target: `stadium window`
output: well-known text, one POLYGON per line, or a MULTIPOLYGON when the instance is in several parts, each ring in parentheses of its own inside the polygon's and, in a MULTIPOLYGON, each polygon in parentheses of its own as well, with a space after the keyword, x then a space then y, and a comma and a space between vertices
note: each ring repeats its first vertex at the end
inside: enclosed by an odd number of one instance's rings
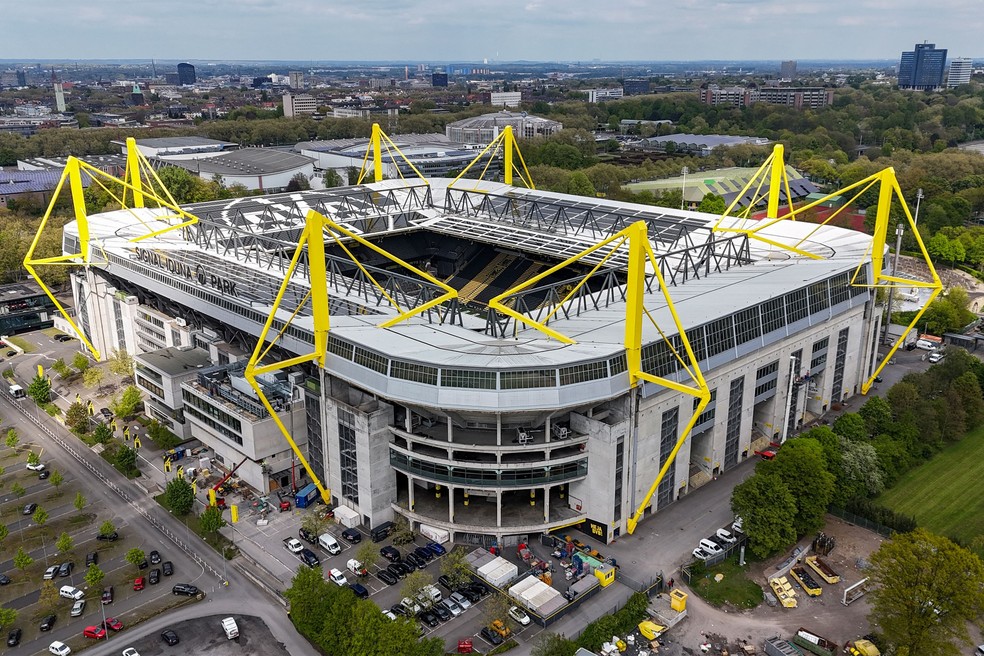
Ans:
POLYGON ((731 349, 735 347, 735 341, 733 321, 733 316, 727 316, 719 319, 708 325, 705 331, 707 342, 707 353, 706 357, 710 357, 731 349))
POLYGON ((395 378, 432 385, 437 385, 438 373, 438 368, 403 361, 393 360, 391 363, 390 376, 395 378))
POLYGON ((828 288, 828 282, 825 280, 814 284, 809 287, 809 297, 810 313, 815 314, 824 311, 830 307, 830 298, 828 288))
POLYGON ((352 360, 354 346, 334 336, 329 335, 328 344, 328 352, 348 360, 352 360))
POLYGON ((738 312, 735 316, 737 339, 737 344, 742 344, 759 338, 762 333, 759 307, 754 307, 738 312))
POLYGON ((787 294, 788 322, 791 324, 806 318, 809 313, 807 294, 807 289, 799 289, 787 294))
POLYGON ((388 359, 381 355, 357 346, 355 348, 354 362, 379 373, 386 374, 388 367, 388 359))
POLYGON ((776 297, 762 304, 763 333, 767 334, 780 329, 786 325, 784 297, 776 297))
POLYGON ((517 389, 532 388, 555 387, 557 384, 556 373, 556 369, 545 369, 541 370, 507 371, 500 373, 500 389, 517 389))
POLYGON ((566 367, 560 369, 560 385, 567 385, 601 379, 607 377, 606 363, 602 361, 566 367))
POLYGON ((496 372, 492 371, 464 370, 441 369, 441 386, 446 387, 484 389, 496 389, 496 372))

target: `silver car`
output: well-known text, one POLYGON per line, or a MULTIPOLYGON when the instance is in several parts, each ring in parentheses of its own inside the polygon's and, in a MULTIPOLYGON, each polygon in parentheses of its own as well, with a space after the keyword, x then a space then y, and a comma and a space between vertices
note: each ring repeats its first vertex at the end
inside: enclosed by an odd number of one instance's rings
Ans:
POLYGON ((82 615, 84 611, 87 602, 83 599, 78 599, 74 604, 70 612, 71 617, 78 617, 82 615))
POLYGON ((459 605, 464 611, 471 607, 471 603, 465 596, 458 592, 455 592, 450 595, 450 599, 459 605))
POLYGON ((455 617, 459 616, 463 611, 460 605, 451 599, 445 599, 439 603, 446 609, 455 617))

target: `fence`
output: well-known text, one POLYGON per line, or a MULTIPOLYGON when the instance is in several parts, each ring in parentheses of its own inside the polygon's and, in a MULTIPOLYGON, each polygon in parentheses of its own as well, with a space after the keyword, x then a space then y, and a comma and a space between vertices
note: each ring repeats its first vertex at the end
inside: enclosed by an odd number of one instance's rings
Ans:
POLYGON ((832 507, 828 509, 829 513, 846 521, 851 524, 873 531, 885 537, 891 537, 896 531, 893 529, 846 510, 832 507))
MULTIPOLYGON (((159 519, 152 513, 146 510, 132 500, 128 493, 111 480, 81 454, 76 449, 51 430, 41 418, 40 413, 33 415, 24 408, 21 403, 16 400, 5 391, 0 390, 1 395, 26 418, 34 424, 51 439, 83 466, 109 489, 115 493, 132 508, 206 571, 213 575, 222 583, 226 583, 224 576, 210 565, 205 559, 200 556, 180 537, 175 534, 159 519)), ((24 403, 33 403, 29 398, 21 400, 24 403)))

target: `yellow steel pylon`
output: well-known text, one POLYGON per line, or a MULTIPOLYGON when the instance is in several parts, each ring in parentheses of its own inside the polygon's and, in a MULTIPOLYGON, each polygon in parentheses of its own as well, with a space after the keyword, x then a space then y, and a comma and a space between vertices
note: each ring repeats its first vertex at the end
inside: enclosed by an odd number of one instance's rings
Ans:
POLYGON ((624 340, 630 384, 634 387, 642 380, 697 398, 699 403, 681 433, 673 449, 664 461, 651 486, 635 513, 627 522, 627 531, 632 533, 698 418, 710 401, 710 393, 674 304, 663 279, 650 242, 646 222, 638 221, 604 240, 490 300, 489 307, 566 344, 574 344, 574 340, 550 328, 547 324, 556 312, 623 246, 627 246, 629 253, 624 340), (511 296, 533 286, 545 278, 592 253, 611 246, 604 256, 581 281, 570 290, 567 294, 542 321, 538 322, 510 308, 505 302, 511 296), (683 384, 642 370, 642 332, 644 315, 654 325, 690 380, 690 384, 683 384), (644 304, 647 262, 650 265, 684 350, 683 355, 675 349, 644 304))
POLYGON ((524 186, 530 189, 536 189, 514 135, 512 126, 507 125, 461 172, 447 187, 452 188, 477 163, 491 150, 493 151, 478 180, 482 179, 501 148, 503 152, 504 160, 504 183, 512 186, 514 172, 519 177, 524 186), (514 157, 518 157, 522 170, 515 166, 514 157))
POLYGON ((181 209, 159 178, 148 161, 137 148, 133 137, 126 139, 127 159, 125 179, 119 179, 72 156, 68 160, 37 231, 23 261, 24 267, 51 300, 60 314, 64 317, 96 359, 100 359, 100 354, 37 273, 36 266, 90 266, 92 255, 88 218, 84 194, 83 173, 89 178, 90 184, 101 188, 140 224, 147 228, 146 233, 128 239, 128 243, 134 243, 191 225, 199 220, 195 216, 181 209), (79 238, 79 252, 44 258, 36 258, 35 253, 41 238, 63 189, 66 180, 68 180, 79 238), (132 210, 143 208, 148 200, 169 211, 155 214, 152 219, 155 224, 165 223, 167 227, 159 228, 149 224, 146 216, 132 210), (128 204, 127 195, 129 190, 132 200, 128 204))
POLYGON ((325 368, 330 326, 329 303, 325 254, 325 234, 338 245, 399 313, 394 317, 380 324, 382 328, 390 327, 456 297, 458 293, 450 286, 388 252, 311 209, 307 214, 305 226, 265 324, 259 336, 251 357, 246 366, 244 376, 256 393, 321 494, 326 504, 331 502, 330 490, 326 489, 317 475, 312 469, 287 428, 280 419, 257 381, 258 375, 309 362, 316 362, 320 368, 325 368), (402 309, 397 302, 358 260, 342 240, 344 236, 357 242, 442 289, 445 293, 415 308, 402 309), (314 347, 311 352, 268 364, 260 364, 286 331, 296 316, 310 300, 314 326, 314 347), (307 249, 310 290, 292 312, 279 332, 269 339, 272 326, 305 247, 307 249))
MULTIPOLYGON (((370 171, 369 162, 369 155, 372 154, 372 164, 371 169, 374 182, 379 182, 383 180, 383 160, 382 149, 386 149, 389 156, 389 161, 396 164, 396 154, 400 157, 421 180, 429 184, 424 175, 415 167, 390 138, 381 128, 378 123, 373 123, 371 135, 356 184, 361 184, 370 171)), ((397 171, 401 178, 405 178, 397 165, 397 171)))

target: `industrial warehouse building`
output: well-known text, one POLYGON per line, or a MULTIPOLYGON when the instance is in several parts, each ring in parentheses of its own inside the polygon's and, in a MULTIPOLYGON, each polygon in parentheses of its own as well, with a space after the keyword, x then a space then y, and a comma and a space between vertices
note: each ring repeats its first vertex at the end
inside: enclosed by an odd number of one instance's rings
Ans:
MULTIPOLYGON (((246 482, 265 489, 287 484, 294 471, 290 451, 242 378, 242 367, 266 321, 309 212, 312 208, 458 290, 458 298, 385 329, 378 326, 398 314, 366 277, 370 274, 406 309, 438 296, 441 290, 358 243, 325 242, 331 317, 326 369, 301 364, 262 381, 281 418, 338 504, 352 508, 370 528, 401 514, 415 524, 450 531, 456 540, 488 545, 574 524, 603 541, 622 535, 697 405, 692 397, 649 382, 630 386, 625 348, 626 256, 589 254, 516 295, 512 307, 540 321, 555 308, 548 327, 575 340, 566 345, 489 308, 489 300, 635 222, 644 221, 661 271, 711 391, 711 398, 644 514, 663 508, 751 456, 754 450, 855 394, 870 370, 876 329, 869 236, 840 228, 785 221, 766 230, 771 241, 794 244, 821 257, 808 259, 734 232, 711 232, 716 216, 474 182, 449 189, 450 179, 394 180, 337 189, 262 196, 186 206, 199 223, 134 243, 128 240, 160 227, 151 208, 90 216, 91 247, 101 254, 72 278, 78 320, 102 354, 122 347, 138 356, 138 379, 156 416, 213 447, 225 469, 243 461, 246 482)), ((289 285, 273 326, 281 359, 312 352, 314 341, 310 303, 287 323, 309 286, 304 265, 289 285)), ((642 370, 681 382, 687 377, 656 327, 643 323, 642 370)), ((651 270, 643 304, 677 350, 681 344, 651 270)), ((64 252, 79 249, 77 224, 64 228, 64 252)))

